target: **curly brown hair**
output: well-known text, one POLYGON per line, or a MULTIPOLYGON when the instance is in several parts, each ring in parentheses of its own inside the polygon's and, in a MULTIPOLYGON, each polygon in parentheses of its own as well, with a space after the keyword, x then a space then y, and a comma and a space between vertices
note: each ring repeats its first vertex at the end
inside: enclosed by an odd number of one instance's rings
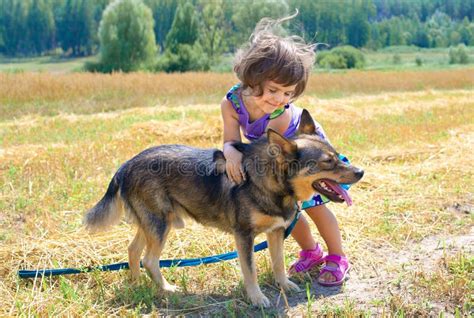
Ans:
POLYGON ((290 36, 281 36, 276 34, 282 23, 295 17, 298 13, 298 11, 293 15, 275 20, 264 18, 257 24, 255 29, 250 37, 250 41, 241 48, 236 54, 234 65, 234 71, 241 82, 243 89, 251 88, 253 96, 261 96, 263 93, 263 86, 264 82, 270 80, 285 86, 297 85, 292 99, 294 100, 304 92, 308 80, 309 74, 315 62, 315 44, 309 44, 305 42, 303 38, 294 35, 290 36))

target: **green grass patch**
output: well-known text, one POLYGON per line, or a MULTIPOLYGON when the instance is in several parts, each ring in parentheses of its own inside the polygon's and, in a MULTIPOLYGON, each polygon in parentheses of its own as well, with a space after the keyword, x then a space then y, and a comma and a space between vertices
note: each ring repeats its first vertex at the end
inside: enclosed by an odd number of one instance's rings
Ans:
POLYGON ((93 56, 89 57, 73 58, 63 58, 56 56, 42 56, 44 57, 24 58, 12 58, 0 57, 0 72, 16 73, 27 72, 42 72, 65 73, 82 71, 85 63, 91 61, 96 61, 97 57, 93 56))
MULTIPOLYGON (((420 48, 412 46, 396 46, 392 47, 388 47, 375 51, 364 51, 366 56, 366 70, 425 70, 448 69, 455 69, 465 67, 465 65, 453 64, 449 64, 449 48, 420 48), (417 64, 417 58, 419 62, 417 64)), ((467 51, 469 58, 469 64, 474 64, 474 47, 467 47, 467 51)))
MULTIPOLYGON (((449 48, 420 48, 413 46, 395 46, 391 47, 386 47, 377 51, 363 50, 366 58, 366 70, 408 70, 421 69, 425 70, 444 69, 455 69, 463 66, 449 64, 449 48), (422 62, 417 64, 416 59, 418 59, 422 62)), ((81 58, 63 58, 56 56, 42 56, 44 57, 26 58, 12 58, 0 57, 0 72, 18 73, 25 72, 45 72, 64 73, 82 71, 85 63, 98 60, 97 56, 81 58)), ((211 67, 211 71, 219 73, 232 72, 232 68, 233 54, 224 54, 216 64, 211 67)), ((474 65, 474 47, 466 47, 470 63, 474 65)), ((316 68, 316 72, 334 72, 334 70, 328 70, 321 68, 316 68)))

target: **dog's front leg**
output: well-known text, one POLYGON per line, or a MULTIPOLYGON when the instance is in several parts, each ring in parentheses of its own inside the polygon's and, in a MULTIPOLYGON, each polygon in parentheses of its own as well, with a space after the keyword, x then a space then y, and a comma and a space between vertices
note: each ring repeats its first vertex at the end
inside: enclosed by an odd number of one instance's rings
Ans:
POLYGON ((266 234, 272 263, 272 267, 275 278, 276 283, 286 291, 299 291, 300 289, 296 284, 289 280, 286 274, 284 263, 284 251, 283 247, 284 237, 284 228, 280 228, 266 234))
POLYGON ((257 274, 254 259, 253 244, 254 240, 254 236, 249 233, 235 233, 235 238, 241 269, 243 275, 244 283, 247 294, 253 305, 257 306, 270 307, 270 302, 266 296, 261 291, 257 281, 257 274))

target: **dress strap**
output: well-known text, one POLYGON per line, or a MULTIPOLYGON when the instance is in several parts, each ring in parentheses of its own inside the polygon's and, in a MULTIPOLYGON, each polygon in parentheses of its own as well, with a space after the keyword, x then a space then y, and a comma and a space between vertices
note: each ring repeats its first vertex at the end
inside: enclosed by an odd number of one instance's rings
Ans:
POLYGON ((289 104, 286 105, 282 108, 276 110, 272 113, 270 114, 269 119, 271 120, 276 118, 283 114, 285 111, 285 109, 289 108, 289 104))
POLYGON ((240 104, 240 100, 236 92, 240 87, 241 85, 242 84, 238 83, 231 88, 227 94, 226 97, 231 102, 234 107, 236 111, 240 110, 241 106, 240 104))

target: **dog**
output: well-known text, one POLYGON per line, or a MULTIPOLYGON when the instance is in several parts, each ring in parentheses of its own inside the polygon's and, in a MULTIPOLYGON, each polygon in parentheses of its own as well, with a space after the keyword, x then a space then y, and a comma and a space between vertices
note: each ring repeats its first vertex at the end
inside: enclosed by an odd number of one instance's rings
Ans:
POLYGON ((183 218, 190 218, 204 225, 218 228, 234 236, 246 292, 253 305, 267 307, 271 304, 259 287, 253 253, 254 237, 260 233, 266 233, 275 281, 286 291, 299 290, 298 286, 288 279, 284 266, 283 242, 285 230, 295 217, 297 201, 309 200, 317 191, 335 202, 343 202, 348 195, 337 183, 353 184, 360 180, 364 174, 363 170, 339 160, 338 154, 331 145, 316 135, 314 122, 309 113, 304 109, 297 135, 289 140, 273 130, 268 129, 266 136, 250 144, 238 142, 233 145, 243 154, 243 164, 247 179, 240 185, 233 184, 225 173, 225 157, 219 149, 201 149, 180 145, 163 145, 146 149, 122 165, 114 175, 103 198, 85 215, 84 222, 89 231, 98 231, 119 222, 122 211, 126 211, 131 220, 139 228, 128 249, 129 263, 132 279, 137 279, 140 273, 140 257, 145 247, 145 254, 142 262, 152 279, 166 291, 176 291, 176 286, 169 284, 161 273, 159 265, 160 256, 170 229, 184 227, 183 218))

